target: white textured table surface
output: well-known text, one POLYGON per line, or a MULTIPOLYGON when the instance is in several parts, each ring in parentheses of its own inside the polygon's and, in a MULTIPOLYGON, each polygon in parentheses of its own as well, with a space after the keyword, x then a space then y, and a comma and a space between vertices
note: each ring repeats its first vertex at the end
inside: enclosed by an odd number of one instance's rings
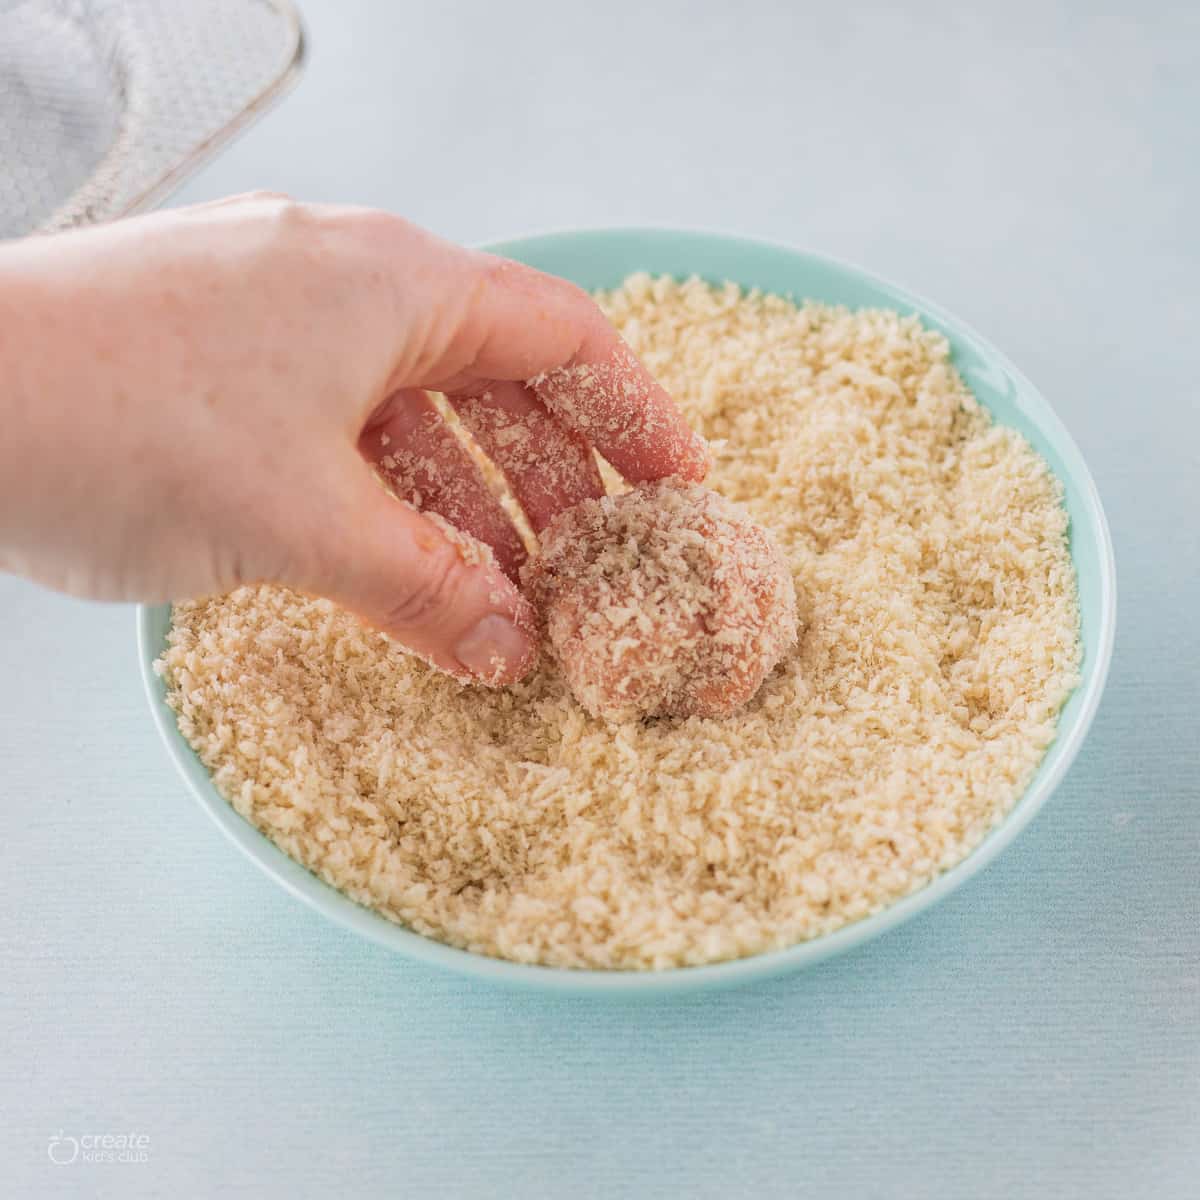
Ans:
POLYGON ((1117 651, 1107 697, 1082 757, 1043 814, 1000 861, 933 912, 867 948, 787 981, 693 1001, 643 1006, 524 998, 413 967, 324 923, 239 859, 184 793, 149 725, 136 677, 131 610, 79 604, 0 578, 0 791, 8 824, 0 845, 5 900, 0 915, 0 1194, 16 1196, 706 1196, 1194 1198, 1200 1181, 1200 406, 1198 367, 1200 25, 1191 4, 994 3, 814 4, 421 4, 309 2, 309 73, 293 97, 184 190, 189 201, 258 186, 392 207, 449 236, 470 242, 552 226, 655 222, 729 228, 837 254, 908 284, 966 318, 1010 353, 1058 408, 1091 463, 1113 527, 1121 587, 1117 651), (147 1164, 51 1164, 47 1146, 58 1133, 148 1136, 147 1164))

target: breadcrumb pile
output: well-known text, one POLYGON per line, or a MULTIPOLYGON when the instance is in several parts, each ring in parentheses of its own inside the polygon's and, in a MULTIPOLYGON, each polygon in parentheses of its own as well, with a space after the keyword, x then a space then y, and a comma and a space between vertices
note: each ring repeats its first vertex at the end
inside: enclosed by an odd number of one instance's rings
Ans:
POLYGON ((765 531, 720 494, 699 485, 670 480, 641 484, 622 494, 578 503, 560 514, 540 536, 540 555, 525 566, 522 579, 539 612, 547 639, 546 648, 568 681, 573 695, 590 715, 616 721, 662 716, 727 716, 748 701, 797 636, 796 600, 790 568, 765 531))
POLYGON ((485 954, 572 968, 659 968, 729 959, 814 938, 885 907, 962 859, 1011 808, 1054 737, 1057 715, 1076 681, 1080 654, 1075 582, 1058 482, 1018 433, 992 424, 952 369, 943 337, 892 311, 852 312, 724 287, 638 275, 599 299, 605 312, 717 451, 709 483, 768 529, 787 560, 802 604, 803 636, 746 707, 732 716, 607 723, 588 716, 548 657, 528 680, 502 691, 464 686, 423 664, 329 603, 266 586, 178 606, 161 666, 179 725, 235 808, 293 857, 352 898, 426 935, 485 954))

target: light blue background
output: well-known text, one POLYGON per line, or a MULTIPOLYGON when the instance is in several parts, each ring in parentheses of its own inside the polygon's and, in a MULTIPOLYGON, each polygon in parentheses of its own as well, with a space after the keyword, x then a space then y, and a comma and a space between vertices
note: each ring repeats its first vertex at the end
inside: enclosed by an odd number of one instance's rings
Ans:
POLYGON ((239 858, 185 795, 151 729, 137 684, 131 609, 82 605, 0 578, 0 789, 8 822, 0 842, 0 1175, 6 1195, 731 1197, 1195 1197, 1200 1170, 1200 401, 1198 374, 1200 23, 1190 5, 1002 4, 818 4, 424 5, 308 2, 312 60, 297 93, 179 195, 191 201, 258 186, 392 207, 452 238, 475 242, 550 226, 670 222, 728 228, 840 255, 907 284, 968 320, 1013 356, 1056 406, 1091 464, 1113 528, 1121 587, 1117 649, 1108 695, 1081 758, 1048 808, 1000 861, 939 908, 881 941, 794 979, 691 1001, 647 1005, 535 1000, 419 969, 326 925, 239 858), (57 1131, 149 1134, 152 1161, 133 1167, 51 1166, 46 1143, 57 1131))

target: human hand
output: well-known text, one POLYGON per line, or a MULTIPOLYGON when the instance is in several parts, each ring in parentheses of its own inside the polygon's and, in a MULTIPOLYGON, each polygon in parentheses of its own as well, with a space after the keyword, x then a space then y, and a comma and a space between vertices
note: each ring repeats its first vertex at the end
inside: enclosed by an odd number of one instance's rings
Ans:
POLYGON ((396 217, 372 210, 302 205, 271 195, 253 195, 0 246, 0 409, 0 566, 72 593, 104 599, 164 600, 268 580, 329 597, 458 677, 503 684, 525 674, 533 660, 532 612, 512 581, 525 553, 520 538, 469 456, 422 389, 444 392, 485 452, 502 469, 536 532, 570 503, 603 493, 592 447, 631 480, 704 477, 708 451, 582 290, 513 262, 448 244, 396 217), (429 511, 493 547, 495 562, 477 562, 429 511), (368 463, 375 464, 399 495, 420 505, 423 514, 379 487, 368 463))

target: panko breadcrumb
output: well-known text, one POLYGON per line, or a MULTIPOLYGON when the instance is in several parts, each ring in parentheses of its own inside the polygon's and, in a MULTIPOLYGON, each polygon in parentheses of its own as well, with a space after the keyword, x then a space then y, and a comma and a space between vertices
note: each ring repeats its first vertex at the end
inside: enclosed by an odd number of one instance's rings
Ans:
POLYGON ((745 708, 731 716, 607 724, 587 716, 547 657, 530 678, 501 692, 462 685, 428 667, 328 602, 265 586, 177 606, 161 668, 180 727, 234 807, 294 858, 357 901, 426 935, 485 954, 566 967, 655 968, 711 962, 789 945, 865 917, 917 889, 968 854, 1020 796, 1049 744, 1080 663, 1076 590, 1059 485, 1019 433, 993 424, 953 371, 943 337, 892 311, 853 312, 725 287, 638 275, 599 299, 607 315, 717 451, 709 483, 773 533, 804 601, 804 635, 745 708))

